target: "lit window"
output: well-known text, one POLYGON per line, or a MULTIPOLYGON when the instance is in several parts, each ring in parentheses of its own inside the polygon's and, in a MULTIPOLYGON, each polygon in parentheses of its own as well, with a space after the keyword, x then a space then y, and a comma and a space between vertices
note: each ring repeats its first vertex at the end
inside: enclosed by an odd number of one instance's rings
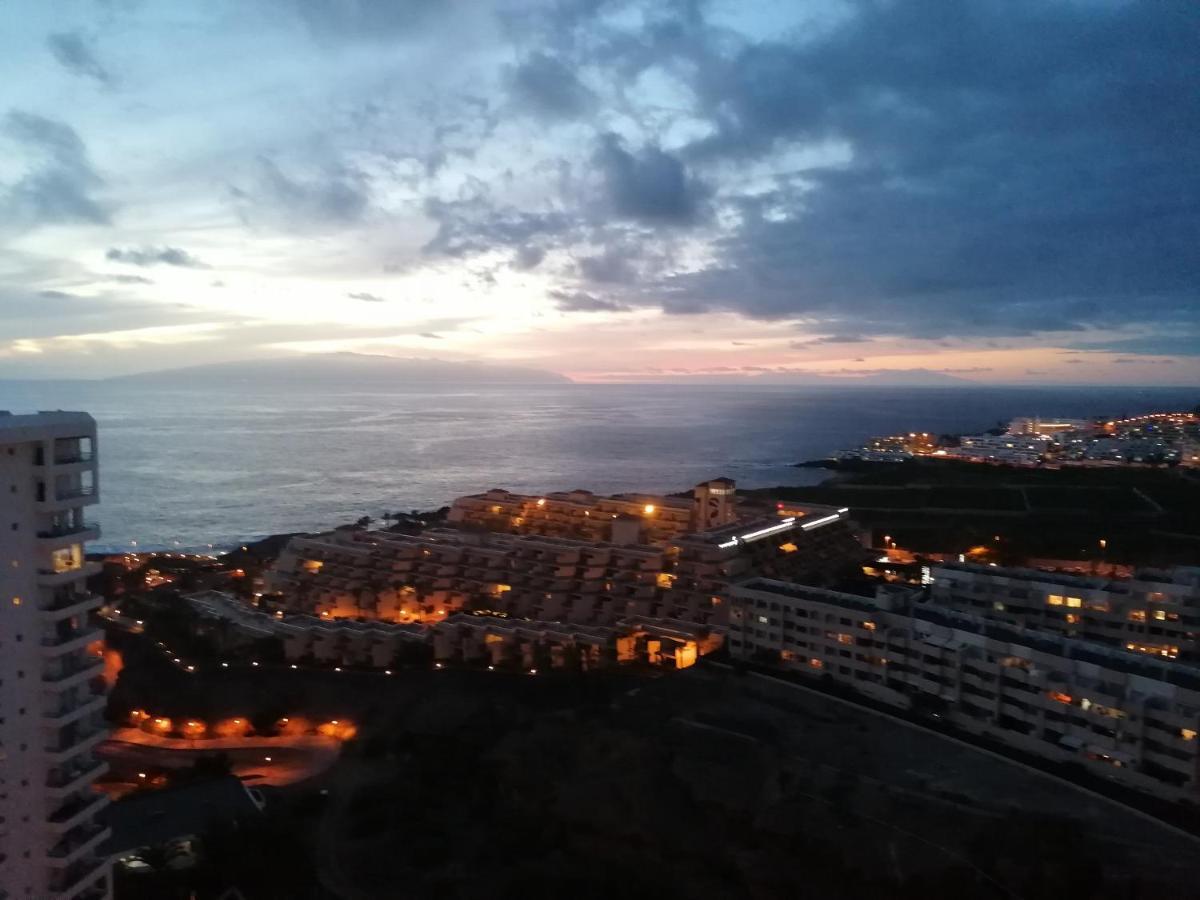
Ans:
POLYGON ((1131 610, 1128 615, 1129 620, 1135 622, 1146 622, 1146 610, 1131 610))
POLYGON ((757 621, 761 624, 769 624, 769 620, 767 616, 757 616, 757 621))
POLYGON ((1154 616, 1155 620, 1162 621, 1166 621, 1166 612, 1162 610, 1154 610, 1154 616))
POLYGON ((1070 608, 1082 608, 1082 599, 1075 597, 1066 597, 1066 606, 1070 608))
POLYGON ((1047 695, 1054 701, 1064 704, 1072 704, 1072 697, 1069 695, 1061 692, 1051 691, 1047 695))
POLYGON ((1196 739, 1197 735, 1197 731, 1192 729, 1184 728, 1180 728, 1180 734, 1181 738, 1186 741, 1192 741, 1196 739))
POLYGON ((1059 595, 1052 595, 1054 594, 1048 596, 1047 601, 1049 605, 1056 606, 1061 606, 1064 602, 1063 596, 1059 595))
POLYGON ((861 627, 869 631, 875 631, 876 627, 875 623, 870 621, 864 621, 861 627))

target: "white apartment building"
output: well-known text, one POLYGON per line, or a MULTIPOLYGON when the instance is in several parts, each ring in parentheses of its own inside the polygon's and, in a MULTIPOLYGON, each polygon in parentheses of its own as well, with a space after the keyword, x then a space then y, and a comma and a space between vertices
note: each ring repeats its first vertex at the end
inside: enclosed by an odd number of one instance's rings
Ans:
POLYGON ((85 520, 84 509, 97 501, 96 432, 94 420, 85 413, 51 412, 30 415, 0 414, 0 900, 98 900, 111 897, 110 864, 100 847, 111 834, 96 818, 108 801, 91 786, 107 767, 93 752, 105 738, 103 660, 88 648, 102 636, 87 620, 101 600, 86 593, 84 582, 95 566, 84 561, 84 542, 99 536, 96 527, 85 520))
POLYGON ((902 710, 923 711, 956 728, 1056 762, 1078 764, 1095 774, 1166 799, 1196 802, 1200 793, 1200 669, 1087 640, 1081 640, 919 601, 916 591, 883 587, 852 594, 756 577, 733 586, 726 643, 733 658, 770 664, 796 674, 831 682, 902 710))
POLYGON ((959 447, 949 449, 945 455, 977 462, 991 462, 1021 465, 1033 465, 1039 462, 1050 446, 1050 441, 1044 438, 1010 434, 995 436, 985 435, 966 435, 961 438, 959 447))

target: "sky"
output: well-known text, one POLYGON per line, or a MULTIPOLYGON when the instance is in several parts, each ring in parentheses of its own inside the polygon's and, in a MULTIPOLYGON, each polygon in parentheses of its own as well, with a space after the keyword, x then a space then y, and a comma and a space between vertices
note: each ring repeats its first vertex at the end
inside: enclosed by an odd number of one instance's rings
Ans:
POLYGON ((853 0, 0 0, 0 377, 97 377, 203 363, 329 351, 520 363, 591 381, 789 379, 795 372, 843 377, 931 372, 988 383, 1199 384, 1200 377, 1200 5, 1190 0, 853 0))

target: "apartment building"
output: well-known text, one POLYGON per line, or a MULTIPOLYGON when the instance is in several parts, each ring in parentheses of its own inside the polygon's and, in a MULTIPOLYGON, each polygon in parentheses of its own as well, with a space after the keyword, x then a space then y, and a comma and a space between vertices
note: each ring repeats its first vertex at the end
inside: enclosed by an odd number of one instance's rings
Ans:
POLYGON ((585 490, 534 495, 515 494, 503 489, 494 489, 482 494, 460 497, 452 504, 447 520, 452 525, 504 533, 550 536, 622 545, 631 544, 660 545, 688 533, 725 525, 737 520, 734 507, 736 487, 732 480, 720 478, 695 486, 691 498, 639 494, 597 495, 585 490))
POLYGON ((493 611, 505 617, 588 625, 609 625, 628 618, 671 619, 720 628, 726 615, 721 595, 729 581, 751 572, 813 578, 826 569, 854 567, 863 551, 848 524, 846 509, 808 507, 783 517, 765 518, 677 539, 664 546, 594 542, 547 536, 434 528, 416 536, 377 531, 342 532, 292 539, 264 580, 268 592, 279 596, 284 610, 330 619, 361 618, 407 623, 432 624, 460 610, 493 611))
POLYGON ((1179 567, 1168 571, 1141 569, 1128 579, 1099 578, 1036 570, 961 563, 941 565, 932 569, 931 599, 940 606, 983 614, 1009 624, 1092 641, 1166 659, 1200 663, 1200 567, 1179 567))
POLYGON ((1014 626, 980 615, 941 608, 921 600, 915 589, 873 588, 833 591, 766 579, 753 579, 731 588, 732 605, 727 643, 734 658, 770 663, 799 674, 831 681, 900 709, 926 711, 964 730, 1055 761, 1075 763, 1120 783, 1170 799, 1200 800, 1200 756, 1197 751, 1200 728, 1200 669, 1085 640, 1014 626))
POLYGON ((43 900, 94 900, 111 897, 109 862, 99 850, 110 834, 96 816, 108 801, 91 787, 107 767, 93 751, 105 739, 103 661, 89 646, 101 639, 101 632, 89 623, 89 614, 101 604, 83 586, 94 566, 84 559, 84 543, 99 536, 97 528, 85 520, 85 508, 97 501, 96 429, 93 419, 84 413, 50 412, 33 415, 0 414, 0 898, 43 900))
POLYGON ((967 435, 960 438, 960 446, 947 449, 946 456, 977 462, 991 462, 1015 465, 1036 465, 1049 450, 1051 441, 1045 437, 1022 434, 1006 434, 997 436, 989 435, 967 435))

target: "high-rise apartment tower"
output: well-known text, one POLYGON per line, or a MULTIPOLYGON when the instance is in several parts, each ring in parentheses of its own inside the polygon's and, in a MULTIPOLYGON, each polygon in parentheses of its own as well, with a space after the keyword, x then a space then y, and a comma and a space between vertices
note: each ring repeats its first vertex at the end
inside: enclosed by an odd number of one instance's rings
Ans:
POLYGON ((95 421, 85 413, 62 412, 16 415, 0 412, 0 900, 100 900, 111 897, 110 866, 101 848, 110 833, 96 818, 108 799, 93 790, 93 782, 107 769, 94 750, 105 737, 103 661, 94 650, 102 635, 88 620, 100 601, 87 592, 84 582, 94 564, 85 562, 84 543, 99 534, 84 518, 85 509, 98 500, 95 421))

